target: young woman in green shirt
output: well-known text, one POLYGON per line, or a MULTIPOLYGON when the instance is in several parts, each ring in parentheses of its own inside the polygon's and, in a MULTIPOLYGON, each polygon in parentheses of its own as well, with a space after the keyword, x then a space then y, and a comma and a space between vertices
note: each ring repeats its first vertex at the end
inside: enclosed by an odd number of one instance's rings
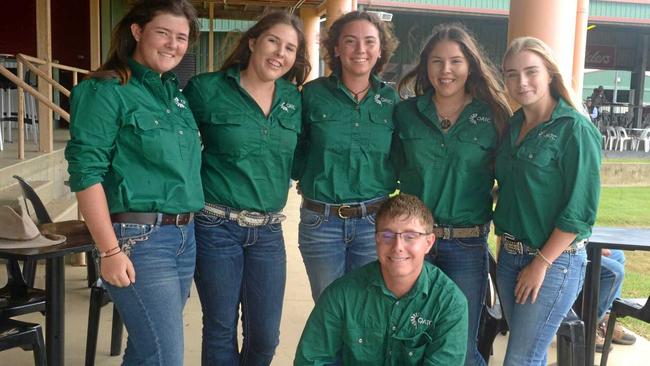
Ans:
POLYGON ((301 85, 309 71, 305 47, 305 39, 300 20, 284 11, 266 15, 244 34, 235 49, 218 72, 202 74, 191 79, 184 91, 200 128, 204 146, 201 172, 206 206, 196 218, 197 260, 195 279, 203 311, 202 365, 270 365, 278 342, 286 276, 286 256, 281 224, 285 217, 281 212, 286 203, 295 148, 301 125, 301 99, 295 84, 301 85), (244 332, 241 353, 238 348, 237 327, 240 305, 244 332))
POLYGON ((374 233, 375 229, 374 214, 386 197, 396 189, 396 178, 389 156, 394 129, 392 115, 397 99, 396 92, 378 77, 398 44, 389 26, 370 13, 354 11, 344 15, 333 23, 322 42, 332 75, 311 81, 303 88, 303 129, 296 155, 293 178, 297 180, 303 199, 299 229, 299 246, 310 282, 313 300, 317 299, 322 291, 334 280, 353 269, 376 259, 374 233))
POLYGON ((200 143, 196 123, 179 88, 176 78, 170 70, 177 66, 199 32, 195 8, 186 0, 157 0, 153 1, 137 1, 116 27, 107 63, 72 90, 70 138, 65 152, 72 191, 76 192, 79 206, 94 240, 102 279, 127 328, 128 338, 122 365, 183 365, 183 308, 188 298, 195 266, 195 247, 193 213, 203 207, 200 173, 200 143))
POLYGON ((504 361, 504 365, 546 365, 546 354, 551 341, 574 302, 581 288, 586 264, 585 239, 589 238, 596 216, 600 187, 601 135, 586 115, 564 82, 550 48, 540 40, 532 37, 514 39, 504 57, 503 68, 506 86, 510 95, 521 107, 509 121, 510 129, 497 153, 496 164, 496 176, 499 186, 499 197, 494 217, 496 232, 500 237, 500 249, 497 270, 497 282, 504 311, 510 330, 508 345, 504 361))
POLYGON ((420 53, 418 65, 404 77, 399 86, 402 95, 410 88, 416 96, 398 104, 394 117, 398 138, 395 145, 394 156, 399 173, 400 191, 420 197, 432 212, 437 223, 434 229, 437 239, 434 248, 427 258, 446 273, 460 288, 468 300, 468 337, 466 365, 485 365, 477 347, 478 329, 487 286, 488 260, 487 239, 492 212, 492 189, 494 185, 494 153, 500 139, 504 133, 510 110, 496 70, 482 53, 477 43, 463 26, 455 24, 443 24, 434 29, 433 34, 420 53))

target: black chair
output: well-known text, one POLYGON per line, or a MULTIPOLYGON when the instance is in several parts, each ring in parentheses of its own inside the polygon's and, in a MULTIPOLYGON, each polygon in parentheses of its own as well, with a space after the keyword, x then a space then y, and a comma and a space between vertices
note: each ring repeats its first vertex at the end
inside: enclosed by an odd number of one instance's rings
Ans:
POLYGON ((568 314, 562 322, 556 334, 557 344, 557 366, 581 366, 585 364, 586 358, 586 352, 585 329, 584 322, 578 318, 577 314, 571 309, 568 314))
MULTIPOLYGON (((109 294, 101 285, 101 280, 97 280, 91 289, 87 334, 85 361, 85 366, 93 366, 95 362, 98 335, 101 310, 103 306, 111 302, 109 294)), ((121 317, 115 306, 113 308, 110 353, 111 356, 118 356, 121 352, 121 345, 123 329, 121 317)))
POLYGON ((17 260, 7 260, 6 264, 7 270, 7 283, 4 287, 0 289, 0 319, 3 319, 30 313, 37 312, 45 313, 45 291, 28 286, 24 279, 17 260))
POLYGON ((25 350, 32 350, 35 366, 46 366, 46 355, 42 331, 40 325, 36 324, 19 321, 12 319, 0 318, 0 351, 6 350, 11 348, 20 347, 25 350))
POLYGON ((644 302, 632 299, 616 299, 613 303, 608 320, 600 366, 606 366, 617 318, 622 317, 631 317, 645 322, 650 324, 650 297, 644 302))
POLYGON ((509 329, 504 315, 502 309, 496 285, 496 261, 491 251, 489 254, 489 283, 486 295, 486 299, 481 316, 478 339, 478 350, 488 365, 489 359, 493 352, 493 342, 498 334, 505 334, 509 329))

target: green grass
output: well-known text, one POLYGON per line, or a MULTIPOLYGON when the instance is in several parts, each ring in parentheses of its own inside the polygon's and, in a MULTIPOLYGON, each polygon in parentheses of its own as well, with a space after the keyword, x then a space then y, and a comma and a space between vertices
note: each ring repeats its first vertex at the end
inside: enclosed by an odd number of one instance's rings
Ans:
POLYGON ((623 163, 646 164, 650 164, 650 159, 639 159, 619 158, 604 158, 602 163, 623 163))

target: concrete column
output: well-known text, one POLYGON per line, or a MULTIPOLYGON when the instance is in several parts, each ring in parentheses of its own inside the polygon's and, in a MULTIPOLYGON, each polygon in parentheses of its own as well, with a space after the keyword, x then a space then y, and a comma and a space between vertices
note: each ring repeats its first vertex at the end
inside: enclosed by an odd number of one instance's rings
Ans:
POLYGON ((90 3, 90 63, 90 69, 94 70, 98 69, 101 65, 101 25, 100 4, 100 0, 91 0, 90 3))
POLYGON ((586 46, 588 20, 589 4, 589 0, 578 0, 577 5, 574 48, 572 75, 573 73, 572 83, 572 87, 578 98, 584 100, 582 95, 583 87, 586 46))
POLYGON ((352 10, 352 0, 326 0, 326 24, 328 29, 334 21, 344 14, 352 10))
POLYGON ((641 43, 637 49, 637 60, 635 68, 631 76, 631 83, 630 87, 634 90, 634 98, 630 102, 635 106, 639 106, 639 108, 634 108, 634 121, 633 126, 637 128, 641 127, 643 119, 643 109, 642 107, 644 98, 645 80, 645 71, 647 70, 648 60, 647 53, 648 55, 649 39, 649 35, 642 35, 640 39, 641 43))
POLYGON ((306 47, 308 59, 312 67, 306 81, 313 80, 319 76, 319 61, 320 57, 319 48, 320 18, 318 10, 314 8, 302 7, 300 9, 300 17, 303 21, 306 41, 306 47))
POLYGON ((215 3, 210 1, 209 6, 209 22, 208 45, 208 60, 207 71, 211 73, 214 69, 214 7, 215 3))
MULTIPOLYGON (((52 66, 51 68, 52 56, 51 27, 51 0, 36 0, 37 49, 37 57, 46 61, 46 63, 38 67, 50 77, 52 77, 52 66)), ((43 103, 39 102, 38 107, 39 133, 39 152, 49 152, 53 151, 53 120, 52 111, 43 103)), ((52 99, 52 86, 44 78, 38 77, 38 91, 51 101, 52 99)))
POLYGON ((576 37, 576 17, 578 0, 510 0, 510 7, 508 37, 508 41, 523 36, 531 36, 541 39, 552 49, 559 64, 561 73, 568 84, 573 78, 574 52, 576 37))

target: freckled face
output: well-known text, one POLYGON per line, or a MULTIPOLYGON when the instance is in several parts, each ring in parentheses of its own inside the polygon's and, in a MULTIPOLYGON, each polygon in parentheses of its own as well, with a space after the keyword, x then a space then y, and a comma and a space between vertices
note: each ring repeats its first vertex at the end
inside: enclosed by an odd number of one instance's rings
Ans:
POLYGON ((550 92, 550 84, 552 80, 547 68, 542 58, 533 52, 527 51, 523 51, 508 57, 504 64, 505 83, 509 94, 516 102, 525 107, 532 107, 541 101, 548 102, 548 99, 552 99, 550 92))
POLYGON ((368 77, 372 71, 381 55, 381 48, 379 30, 370 22, 366 20, 358 20, 347 23, 341 30, 335 50, 335 56, 339 57, 343 73, 363 77, 368 77))
POLYGON ((158 73, 163 73, 169 71, 178 65, 186 52, 188 47, 189 31, 189 22, 185 17, 174 15, 167 13, 162 13, 157 15, 149 22, 142 27, 135 23, 131 25, 131 32, 137 44, 132 56, 134 60, 158 73))

